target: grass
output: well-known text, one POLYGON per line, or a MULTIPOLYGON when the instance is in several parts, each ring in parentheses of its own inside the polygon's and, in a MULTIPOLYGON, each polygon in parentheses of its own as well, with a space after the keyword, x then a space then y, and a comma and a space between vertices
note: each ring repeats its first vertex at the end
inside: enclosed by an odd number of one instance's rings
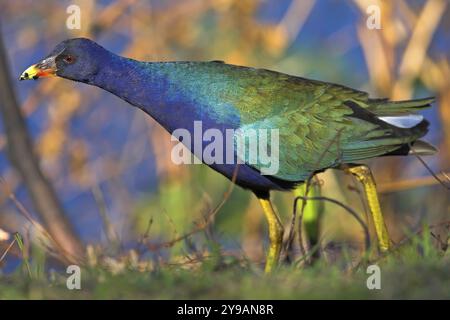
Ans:
POLYGON ((68 290, 65 283, 68 275, 63 272, 50 272, 30 277, 25 265, 13 274, 0 276, 0 299, 7 299, 320 299, 450 299, 450 258, 448 253, 440 248, 434 247, 430 236, 413 238, 408 244, 377 260, 376 264, 381 268, 381 290, 369 290, 365 284, 370 275, 366 273, 367 264, 351 267, 344 253, 338 262, 328 263, 323 258, 311 266, 282 266, 275 274, 263 275, 260 267, 250 263, 239 263, 236 258, 223 256, 213 256, 209 259, 205 259, 194 268, 186 268, 187 264, 171 265, 167 264, 149 271, 142 271, 135 262, 128 261, 119 268, 105 265, 81 268, 81 290, 68 290))
MULTIPOLYGON (((273 274, 264 276, 262 265, 245 260, 240 256, 244 249, 232 254, 229 248, 234 246, 225 243, 220 235, 226 233, 227 227, 237 238, 244 221, 237 214, 245 210, 235 205, 248 206, 248 198, 245 193, 234 192, 231 196, 233 201, 226 203, 214 226, 171 245, 154 248, 149 245, 164 243, 163 232, 173 233, 172 238, 176 238, 196 227, 182 219, 185 213, 183 208, 169 208, 181 216, 161 214, 159 221, 167 217, 167 226, 158 226, 148 214, 158 212, 158 204, 145 211, 141 218, 146 227, 137 233, 144 235, 150 231, 151 237, 148 242, 142 243, 135 249, 116 254, 117 250, 110 250, 99 245, 87 247, 88 263, 81 270, 81 290, 67 290, 66 281, 69 276, 64 269, 52 270, 53 265, 46 257, 46 253, 39 245, 25 249, 20 236, 16 235, 15 244, 23 254, 22 265, 10 274, 0 274, 0 299, 423 299, 450 299, 450 256, 447 249, 449 238, 449 221, 431 227, 423 226, 418 233, 404 231, 410 239, 387 254, 381 257, 375 252, 370 254, 370 263, 361 262, 360 246, 336 233, 329 237, 324 254, 312 265, 300 265, 298 260, 292 265, 283 265, 273 274), (368 278, 367 267, 376 263, 381 269, 381 290, 368 290, 366 283, 368 278), (351 243, 347 247, 341 243, 351 243)), ((345 230, 350 229, 351 217, 335 214, 339 206, 335 206, 328 217, 333 223, 324 224, 328 226, 339 221, 345 225, 345 230)), ((178 203, 178 196, 185 189, 163 189, 169 199, 161 202, 178 203)), ((304 223, 308 223, 309 209, 314 208, 310 205, 305 210, 304 223)), ((288 213, 290 208, 279 206, 281 212, 288 213)), ((4 256, 4 262, 11 258, 12 252, 4 256)), ((354 232, 360 232, 360 226, 356 225, 354 232)), ((322 233, 330 233, 329 228, 322 233)))

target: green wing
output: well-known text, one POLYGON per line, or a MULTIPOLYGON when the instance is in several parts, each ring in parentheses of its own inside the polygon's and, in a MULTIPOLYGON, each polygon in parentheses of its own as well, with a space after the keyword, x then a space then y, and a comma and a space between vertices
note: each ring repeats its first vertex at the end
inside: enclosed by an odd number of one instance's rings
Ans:
MULTIPOLYGON (((376 116, 377 111, 384 115, 389 115, 389 108, 395 104, 384 100, 371 100, 366 93, 338 85, 300 78, 261 69, 237 68, 233 66, 236 70, 234 90, 226 90, 221 93, 221 98, 233 105, 239 112, 241 120, 241 129, 244 133, 251 129, 279 129, 279 170, 275 177, 291 181, 301 181, 307 179, 313 172, 338 165, 385 154, 394 151, 404 144, 413 141, 425 133, 422 131, 414 134, 382 122, 376 116), (363 118, 354 116, 355 107, 364 114, 363 118)), ((397 104, 393 110, 396 114, 400 111, 424 105, 424 101, 413 103, 409 101, 405 105, 397 104)), ((260 170, 267 166, 261 161, 248 164, 260 170)))

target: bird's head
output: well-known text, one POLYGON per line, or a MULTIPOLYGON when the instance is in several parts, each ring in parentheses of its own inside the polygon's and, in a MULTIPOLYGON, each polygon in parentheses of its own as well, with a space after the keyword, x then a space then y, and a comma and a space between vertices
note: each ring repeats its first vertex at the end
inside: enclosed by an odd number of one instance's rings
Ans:
POLYGON ((109 52, 93 41, 85 38, 76 38, 66 40, 58 44, 50 54, 41 61, 27 68, 20 76, 19 80, 35 80, 42 77, 58 76, 77 81, 86 82, 90 82, 98 72, 102 62, 105 61, 105 57, 109 52))

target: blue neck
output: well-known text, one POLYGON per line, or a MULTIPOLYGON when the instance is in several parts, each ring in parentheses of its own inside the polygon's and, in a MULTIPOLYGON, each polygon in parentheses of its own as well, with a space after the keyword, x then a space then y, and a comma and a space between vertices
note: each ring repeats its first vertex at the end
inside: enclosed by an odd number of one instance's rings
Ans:
POLYGON ((112 93, 120 98, 141 109, 148 113, 159 122, 164 108, 161 102, 162 101, 161 90, 158 94, 158 88, 162 90, 161 85, 163 81, 158 73, 153 72, 154 67, 152 63, 145 63, 136 61, 111 54, 110 60, 108 58, 108 63, 104 65, 91 81, 92 84, 112 93))
POLYGON ((146 112, 170 132, 179 128, 193 129, 193 122, 198 119, 203 121, 205 128, 217 128, 222 129, 234 127, 240 120, 234 116, 230 120, 215 114, 216 103, 201 103, 196 94, 183 89, 183 83, 187 81, 195 81, 190 74, 186 72, 175 63, 155 62, 141 62, 111 54, 108 64, 104 66, 90 83, 114 94, 124 100, 146 112))

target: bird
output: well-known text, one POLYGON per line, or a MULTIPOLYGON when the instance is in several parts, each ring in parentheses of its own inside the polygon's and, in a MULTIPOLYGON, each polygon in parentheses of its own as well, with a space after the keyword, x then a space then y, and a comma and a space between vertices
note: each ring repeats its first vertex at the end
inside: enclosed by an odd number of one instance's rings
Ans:
MULTIPOLYGON (((263 130, 273 130, 275 139, 266 144, 266 153, 277 151, 274 159, 278 166, 275 172, 267 174, 267 162, 256 152, 256 158, 250 159, 241 148, 235 148, 229 161, 203 161, 210 167, 243 188, 252 191, 260 202, 268 224, 269 242, 264 271, 270 274, 279 264, 284 231, 283 225, 270 199, 271 191, 291 191, 318 173, 330 168, 341 169, 353 174, 362 184, 374 225, 380 251, 388 251, 392 245, 379 203, 374 178, 369 167, 360 162, 367 159, 387 156, 430 155, 438 151, 432 145, 420 139, 427 134, 429 123, 418 111, 431 106, 434 101, 433 97, 401 101, 391 101, 385 98, 371 98, 368 93, 342 85, 299 77, 265 69, 234 65, 215 60, 211 61, 144 62, 121 56, 109 51, 94 41, 86 38, 74 38, 60 42, 47 57, 26 69, 20 76, 20 81, 55 76, 98 87, 109 92, 146 113, 171 133, 180 128, 193 135, 197 123, 201 122, 203 129, 211 129, 225 136, 228 130, 234 132, 231 144, 235 147, 239 137, 255 131, 261 139, 263 130)), ((203 140, 198 148, 194 148, 194 143, 183 137, 180 141, 187 149, 201 159, 208 144, 203 140)))

